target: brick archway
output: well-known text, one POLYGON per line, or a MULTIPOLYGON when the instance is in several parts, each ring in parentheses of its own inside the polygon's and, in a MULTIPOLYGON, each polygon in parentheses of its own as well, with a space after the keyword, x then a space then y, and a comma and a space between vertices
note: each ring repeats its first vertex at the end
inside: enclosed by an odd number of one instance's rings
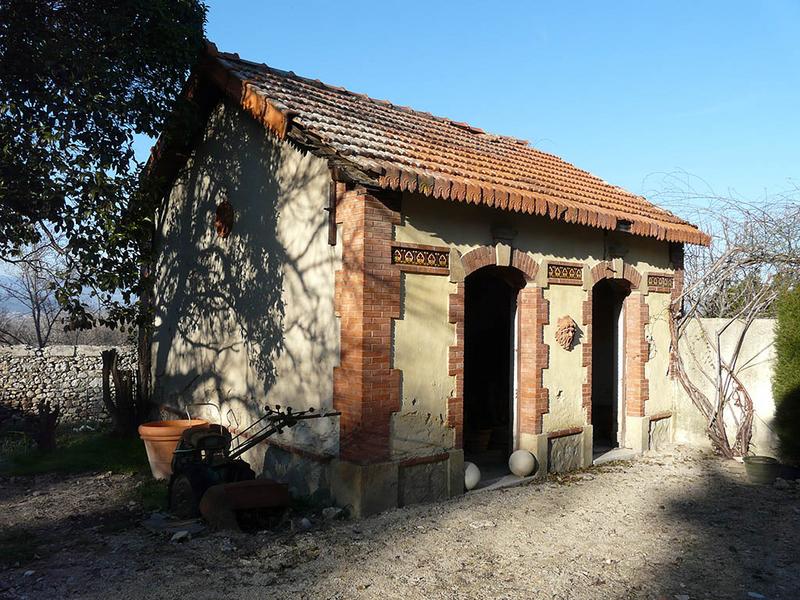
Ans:
POLYGON ((649 322, 649 309, 641 290, 642 274, 632 265, 622 263, 621 273, 618 273, 620 265, 616 265, 611 261, 603 261, 591 269, 586 299, 583 304, 583 321, 587 334, 582 350, 582 363, 586 370, 586 380, 583 386, 583 406, 585 411, 587 424, 592 424, 592 334, 593 309, 592 296, 594 287, 597 283, 606 279, 618 279, 628 283, 631 291, 624 301, 624 386, 622 392, 624 396, 626 416, 641 417, 645 415, 645 403, 649 396, 649 385, 646 375, 645 366, 649 356, 649 345, 646 339, 646 327, 649 322))
MULTIPOLYGON (((543 414, 547 412, 549 404, 548 391, 542 386, 542 373, 549 363, 548 347, 543 343, 543 328, 549 321, 548 301, 544 299, 543 289, 534 284, 540 265, 526 253, 513 249, 498 264, 498 248, 494 246, 481 246, 466 253, 460 258, 465 278, 479 269, 489 266, 507 266, 515 268, 523 274, 526 284, 519 292, 517 301, 518 319, 517 389, 518 409, 517 419, 520 433, 541 433, 543 414)), ((455 429, 455 444, 457 448, 463 448, 464 404, 464 312, 465 284, 463 279, 457 283, 457 290, 449 297, 449 322, 455 325, 455 343, 449 349, 449 374, 455 377, 454 392, 448 400, 448 426, 455 429)))

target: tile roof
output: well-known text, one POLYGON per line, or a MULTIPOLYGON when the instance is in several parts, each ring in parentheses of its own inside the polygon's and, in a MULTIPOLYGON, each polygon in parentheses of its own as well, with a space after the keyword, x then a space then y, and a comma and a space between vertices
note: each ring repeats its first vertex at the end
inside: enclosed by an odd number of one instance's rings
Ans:
POLYGON ((289 138, 366 183, 388 189, 415 192, 447 200, 492 206, 502 210, 542 215, 556 220, 613 230, 624 220, 630 233, 669 241, 707 244, 710 238, 696 227, 640 197, 580 169, 555 156, 530 147, 526 141, 490 134, 469 125, 372 98, 239 58, 236 54, 219 53, 211 43, 202 72, 276 135, 289 138))

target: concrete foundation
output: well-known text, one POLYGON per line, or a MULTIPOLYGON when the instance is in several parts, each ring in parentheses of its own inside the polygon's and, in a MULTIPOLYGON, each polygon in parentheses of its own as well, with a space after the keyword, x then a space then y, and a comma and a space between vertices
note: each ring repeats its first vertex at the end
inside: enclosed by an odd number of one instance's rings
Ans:
POLYGON ((649 448, 652 450, 659 451, 672 441, 672 418, 668 417, 654 421, 651 421, 649 425, 649 448))
POLYGON ((395 507, 424 502, 440 501, 464 493, 463 450, 451 450, 446 458, 428 461, 423 457, 416 461, 394 461, 370 464, 359 464, 336 459, 330 463, 331 491, 334 502, 339 506, 348 510, 351 516, 358 518, 378 513, 395 507))
POLYGON ((584 446, 582 433, 571 435, 551 439, 549 443, 548 466, 550 472, 561 473, 579 469, 584 466, 584 454, 583 450, 584 446))
POLYGON ((626 441, 625 446, 633 450, 639 455, 649 449, 650 439, 650 420, 648 416, 639 417, 631 416, 627 416, 625 423, 625 435, 626 441))
POLYGON ((288 484, 290 494, 295 498, 303 498, 315 504, 327 506, 331 503, 330 463, 315 460, 292 453, 274 445, 269 445, 263 460, 263 472, 265 477, 288 484))
POLYGON ((530 451, 535 457, 537 461, 537 469, 534 475, 537 478, 544 478, 550 472, 564 472, 591 466, 593 458, 592 454, 593 434, 593 426, 584 426, 583 431, 575 434, 551 439, 546 433, 535 435, 524 434, 520 436, 520 448, 530 451))

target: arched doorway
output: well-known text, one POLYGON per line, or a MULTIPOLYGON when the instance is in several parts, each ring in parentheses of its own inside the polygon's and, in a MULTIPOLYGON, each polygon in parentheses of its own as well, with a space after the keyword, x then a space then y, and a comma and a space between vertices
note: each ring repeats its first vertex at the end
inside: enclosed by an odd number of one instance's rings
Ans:
POLYGON ((593 429, 593 455, 598 456, 615 448, 624 446, 625 434, 625 395, 624 391, 625 369, 625 298, 632 292, 629 282, 619 279, 603 279, 592 288, 592 347, 591 418, 593 429))
POLYGON ((512 267, 487 266, 477 270, 465 278, 464 323, 464 441, 465 460, 475 463, 480 468, 483 481, 495 479, 508 473, 508 457, 513 450, 516 424, 515 389, 517 334, 517 298, 519 290, 526 285, 523 273, 512 267))

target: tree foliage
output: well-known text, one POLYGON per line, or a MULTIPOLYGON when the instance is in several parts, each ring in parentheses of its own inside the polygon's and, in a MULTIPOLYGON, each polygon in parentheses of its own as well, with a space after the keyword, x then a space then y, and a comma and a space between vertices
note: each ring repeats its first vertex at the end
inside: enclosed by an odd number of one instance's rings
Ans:
POLYGON ((82 302, 86 295, 96 296, 106 306, 102 322, 113 325, 130 322, 134 315, 130 307, 138 291, 140 272, 152 232, 153 195, 141 192, 141 166, 132 153, 134 134, 157 137, 173 111, 190 69, 202 49, 206 7, 199 0, 111 0, 105 3, 86 0, 0 0, 0 241, 0 257, 13 260, 23 246, 51 238, 65 238, 64 254, 68 269, 74 274, 57 289, 59 302, 68 309, 73 327, 90 327, 95 319, 82 302))
POLYGON ((779 440, 780 452, 787 461, 800 463, 800 285, 782 294, 777 304, 777 321, 775 339, 776 362, 773 377, 773 396, 776 406, 775 427, 779 440))

